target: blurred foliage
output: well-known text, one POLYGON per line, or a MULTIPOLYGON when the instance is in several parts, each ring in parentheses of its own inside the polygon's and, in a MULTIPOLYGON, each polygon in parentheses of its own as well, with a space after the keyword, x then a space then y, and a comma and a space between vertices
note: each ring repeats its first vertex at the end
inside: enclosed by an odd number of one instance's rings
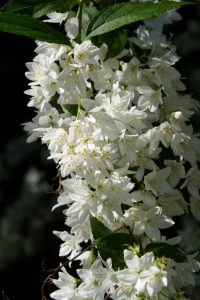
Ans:
POLYGON ((30 299, 40 299, 40 291, 42 282, 42 278, 46 277, 47 273, 42 273, 43 267, 42 265, 44 261, 45 269, 50 269, 56 267, 59 263, 58 259, 59 241, 52 233, 55 228, 62 229, 64 221, 61 213, 59 210, 52 214, 52 206, 55 204, 57 196, 54 191, 59 183, 56 177, 57 171, 53 163, 47 160, 47 149, 41 146, 39 142, 32 144, 26 144, 24 135, 17 137, 5 145, 4 151, 0 155, 0 203, 1 207, 0 216, 0 264, 1 288, 9 298, 9 300, 26 299, 30 289, 32 295, 27 297, 30 299), (27 284, 21 284, 21 279, 27 284), (19 277, 18 273, 23 274, 19 277))

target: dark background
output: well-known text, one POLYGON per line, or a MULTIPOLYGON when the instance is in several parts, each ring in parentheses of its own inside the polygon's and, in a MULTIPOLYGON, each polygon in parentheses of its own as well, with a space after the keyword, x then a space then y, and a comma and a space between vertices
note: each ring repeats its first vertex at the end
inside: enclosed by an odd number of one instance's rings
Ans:
MULTIPOLYGON (((32 60, 34 56, 35 42, 29 38, 0 33, 0 96, 1 100, 0 113, 0 128, 1 132, 0 147, 0 256, 0 299, 13 300, 32 300, 41 299, 41 288, 42 282, 50 274, 42 270, 56 268, 59 264, 58 254, 60 242, 52 233, 53 230, 63 230, 63 225, 64 221, 62 217, 61 211, 51 212, 52 207, 56 202, 57 195, 53 192, 56 188, 58 183, 55 179, 57 173, 55 165, 46 159, 48 155, 46 148, 41 145, 40 141, 29 144, 26 143, 26 134, 23 130, 22 123, 30 121, 34 115, 33 111, 27 107, 28 96, 24 95, 24 90, 28 89, 28 82, 24 75, 26 68, 25 63, 32 60)), ((47 285, 46 294, 48 295, 53 286, 47 285)))
MULTIPOLYGON (((43 267, 50 269, 59 265, 58 253, 60 241, 53 235, 52 230, 63 230, 63 218, 60 210, 52 214, 51 209, 58 196, 51 192, 56 189, 57 181, 53 179, 56 175, 56 169, 53 163, 46 160, 48 153, 45 147, 41 146, 40 142, 26 144, 26 135, 23 131, 22 122, 30 121, 34 114, 33 110, 27 107, 28 97, 23 93, 29 86, 24 74, 26 70, 25 63, 32 60, 34 54, 35 42, 28 38, 0 33, 0 123, 1 136, 0 159, 0 276, 0 299, 13 300, 41 300, 41 285, 48 273, 43 271, 43 267)), ((168 29, 173 33, 173 38, 179 54, 182 58, 177 65, 188 88, 193 97, 200 100, 200 11, 199 5, 180 8, 184 20, 176 23, 168 29)), ((199 132, 200 127, 199 114, 193 118, 194 130, 199 132)), ((200 299, 200 295, 196 289, 192 299, 200 299)), ((52 287, 48 284, 47 291, 47 298, 52 287)), ((195 230, 199 229, 199 224, 195 222, 195 230)), ((4 1, 0 1, 1 7, 4 1)), ((196 244, 199 248, 199 240, 196 244)))

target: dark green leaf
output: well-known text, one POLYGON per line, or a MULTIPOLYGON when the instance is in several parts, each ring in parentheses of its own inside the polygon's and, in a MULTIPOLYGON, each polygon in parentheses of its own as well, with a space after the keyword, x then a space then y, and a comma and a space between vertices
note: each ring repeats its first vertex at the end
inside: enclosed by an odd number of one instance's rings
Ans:
POLYGON ((55 0, 23 0, 23 2, 31 4, 46 3, 52 2, 55 0))
MULTIPOLYGON (((66 109, 74 116, 77 116, 78 114, 79 109, 79 105, 77 104, 65 104, 64 107, 66 109)), ((81 106, 80 105, 80 109, 84 110, 85 109, 81 106)))
POLYGON ((179 249, 176 246, 165 243, 152 243, 146 246, 148 247, 145 248, 145 252, 153 252, 155 256, 160 257, 164 257, 173 259, 174 261, 179 263, 186 262, 187 262, 187 258, 185 254, 179 249))
POLYGON ((31 14, 32 10, 32 5, 29 4, 22 1, 16 1, 12 0, 6 4, 1 10, 1 12, 11 13, 15 13, 17 12, 19 14, 31 14))
POLYGON ((49 42, 51 43, 64 44, 70 44, 69 39, 62 33, 58 31, 49 25, 42 22, 43 21, 36 20, 31 17, 27 16, 17 15, 6 13, 2 13, 1 11, 0 16, 0 31, 2 31, 15 34, 27 36, 31 38, 49 42))
POLYGON ((59 94, 56 93, 56 94, 52 96, 50 101, 52 106, 57 109, 57 110, 59 113, 63 113, 63 111, 61 107, 58 103, 59 94))
POLYGON ((103 43, 107 44, 108 48, 108 51, 105 60, 116 56, 121 53, 123 49, 124 49, 127 42, 127 31, 123 30, 118 31, 120 30, 109 33, 95 37, 92 39, 93 43, 97 45, 101 45, 103 43))
POLYGON ((100 253, 100 254, 104 260, 105 260, 111 257, 113 266, 115 269, 122 268, 125 266, 123 250, 129 245, 133 246, 137 244, 137 240, 129 234, 123 233, 113 233, 93 241, 93 245, 97 248, 100 253))
POLYGON ((91 216, 90 217, 90 221, 92 232, 94 239, 98 239, 106 236, 112 233, 112 231, 108 228, 101 222, 95 217, 91 216))
POLYGON ((117 270, 125 268, 126 264, 125 264, 123 252, 122 250, 104 249, 99 249, 97 248, 101 256, 105 261, 109 258, 111 258, 112 262, 112 265, 115 270, 117 270))
POLYGON ((94 243, 98 248, 99 249, 104 249, 123 250, 125 249, 127 245, 132 245, 132 246, 137 242, 136 239, 129 234, 125 233, 112 233, 97 239, 97 240, 94 241, 94 243))
POLYGON ((123 2, 127 2, 130 0, 114 0, 116 1, 110 0, 101 0, 100 4, 101 8, 108 7, 106 6, 113 5, 113 1, 114 3, 115 4, 123 2))
POLYGON ((87 31, 88 38, 106 33, 122 27, 123 26, 130 24, 137 21, 142 20, 156 16, 161 14, 171 9, 187 4, 192 4, 188 2, 162 1, 156 3, 149 2, 135 3, 122 3, 116 4, 112 6, 107 7, 104 9, 96 16, 91 21, 88 26, 87 31))
POLYGON ((74 116, 77 116, 78 112, 78 104, 65 104, 64 107, 66 109, 74 116))
POLYGON ((62 0, 53 0, 53 1, 45 3, 41 3, 37 5, 34 5, 33 12, 33 16, 34 18, 38 18, 47 14, 54 11, 59 12, 66 12, 73 8, 73 7, 79 3, 79 0, 70 0, 66 1, 62 0))

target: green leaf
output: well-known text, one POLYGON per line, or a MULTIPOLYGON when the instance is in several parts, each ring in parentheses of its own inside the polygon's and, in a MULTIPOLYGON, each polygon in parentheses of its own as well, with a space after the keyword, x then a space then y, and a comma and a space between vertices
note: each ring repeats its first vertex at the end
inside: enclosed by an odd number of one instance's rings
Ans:
POLYGON ((111 258, 112 262, 112 267, 113 265, 114 270, 117 270, 125 268, 126 265, 124 259, 123 250, 118 250, 110 249, 104 248, 106 249, 100 249, 97 247, 98 250, 101 256, 105 261, 109 258, 111 258))
POLYGON ((111 33, 108 33, 95 37, 92 39, 93 43, 97 45, 101 45, 103 43, 107 44, 108 47, 108 51, 105 60, 116 56, 121 53, 123 49, 124 49, 127 42, 127 31, 125 30, 117 30, 111 33))
POLYGON ((53 0, 53 1, 45 3, 41 3, 37 5, 34 6, 33 11, 33 16, 34 18, 38 18, 47 14, 54 11, 59 12, 66 12, 73 8, 73 7, 79 3, 79 0, 70 0, 66 1, 62 0, 53 0))
POLYGON ((64 107, 66 109, 74 116, 77 116, 78 112, 78 104, 65 104, 64 107))
POLYGON ((174 261, 179 263, 186 262, 187 262, 187 258, 185 254, 179 249, 176 246, 165 243, 152 243, 146 246, 148 247, 145 248, 145 252, 153 252, 155 256, 160 257, 164 257, 173 259, 174 261))
POLYGON ((59 94, 56 93, 56 94, 52 96, 50 102, 53 107, 56 108, 59 113, 63 113, 63 111, 61 107, 58 103, 59 94))
POLYGON ((88 26, 87 31, 88 38, 106 33, 122 27, 123 26, 130 24, 137 21, 142 20, 156 16, 160 15, 168 10, 187 4, 192 4, 188 2, 162 1, 156 3, 149 2, 135 3, 121 3, 110 6, 105 8, 96 16, 91 20, 88 26))
POLYGON ((8 4, 3 7, 2 11, 11 13, 12 12, 23 13, 23 10, 28 8, 35 19, 43 16, 51 12, 55 11, 60 12, 64 12, 68 11, 73 8, 73 7, 79 3, 79 0, 70 0, 66 1, 60 0, 52 0, 48 1, 44 0, 35 1, 27 0, 11 0, 8 4))
POLYGON ((131 235, 126 233, 112 233, 97 239, 93 242, 98 249, 107 250, 105 249, 119 250, 124 250, 127 246, 128 245, 132 245, 132 246, 137 242, 135 238, 131 235))
POLYGON ((122 268, 125 266, 123 250, 129 245, 133 246, 137 244, 137 240, 132 236, 130 234, 122 233, 113 233, 93 241, 93 245, 97 248, 100 253, 100 254, 104 260, 105 260, 111 257, 113 266, 115 269, 122 268))
POLYGON ((91 216, 90 217, 90 222, 93 236, 95 240, 106 236, 112 233, 112 231, 108 228, 101 222, 95 217, 91 216))
POLYGON ((17 12, 19 14, 31 14, 32 10, 32 5, 29 4, 22 1, 16 1, 12 0, 6 4, 0 11, 2 12, 11 13, 15 13, 17 12))
POLYGON ((43 21, 36 20, 31 17, 27 16, 17 15, 6 13, 4 13, 0 12, 0 31, 4 31, 5 32, 10 33, 27 36, 31 38, 49 42, 51 43, 64 44, 70 45, 70 42, 68 38, 62 33, 58 31, 49 25, 42 22, 43 21))
MULTIPOLYGON (((100 4, 101 8, 103 8, 110 5, 113 5, 113 0, 101 0, 100 4)), ((115 0, 115 1, 114 5, 115 4, 123 2, 127 2, 130 0, 115 0)))
MULTIPOLYGON (((28 3, 33 5, 34 4, 43 3, 47 3, 55 1, 53 0, 23 0, 23 2, 28 3)), ((15 0, 13 1, 18 1, 16 0, 15 0)))

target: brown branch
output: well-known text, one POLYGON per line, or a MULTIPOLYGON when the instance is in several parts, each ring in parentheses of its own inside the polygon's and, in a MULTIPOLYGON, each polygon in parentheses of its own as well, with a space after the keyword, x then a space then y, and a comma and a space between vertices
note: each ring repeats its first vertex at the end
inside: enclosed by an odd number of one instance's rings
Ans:
MULTIPOLYGON (((61 268, 67 265, 72 262, 83 253, 88 250, 91 249, 92 245, 87 246, 82 252, 73 257, 72 259, 68 260, 60 265, 60 266, 53 269, 47 270, 46 271, 43 267, 43 271, 47 272, 51 272, 45 279, 43 282, 41 289, 42 300, 47 300, 46 296, 45 295, 45 287, 47 283, 53 283, 54 277, 58 272, 61 268)), ((43 260, 42 266, 44 265, 44 261, 43 260)), ((10 300, 5 298, 4 300, 10 300)))

